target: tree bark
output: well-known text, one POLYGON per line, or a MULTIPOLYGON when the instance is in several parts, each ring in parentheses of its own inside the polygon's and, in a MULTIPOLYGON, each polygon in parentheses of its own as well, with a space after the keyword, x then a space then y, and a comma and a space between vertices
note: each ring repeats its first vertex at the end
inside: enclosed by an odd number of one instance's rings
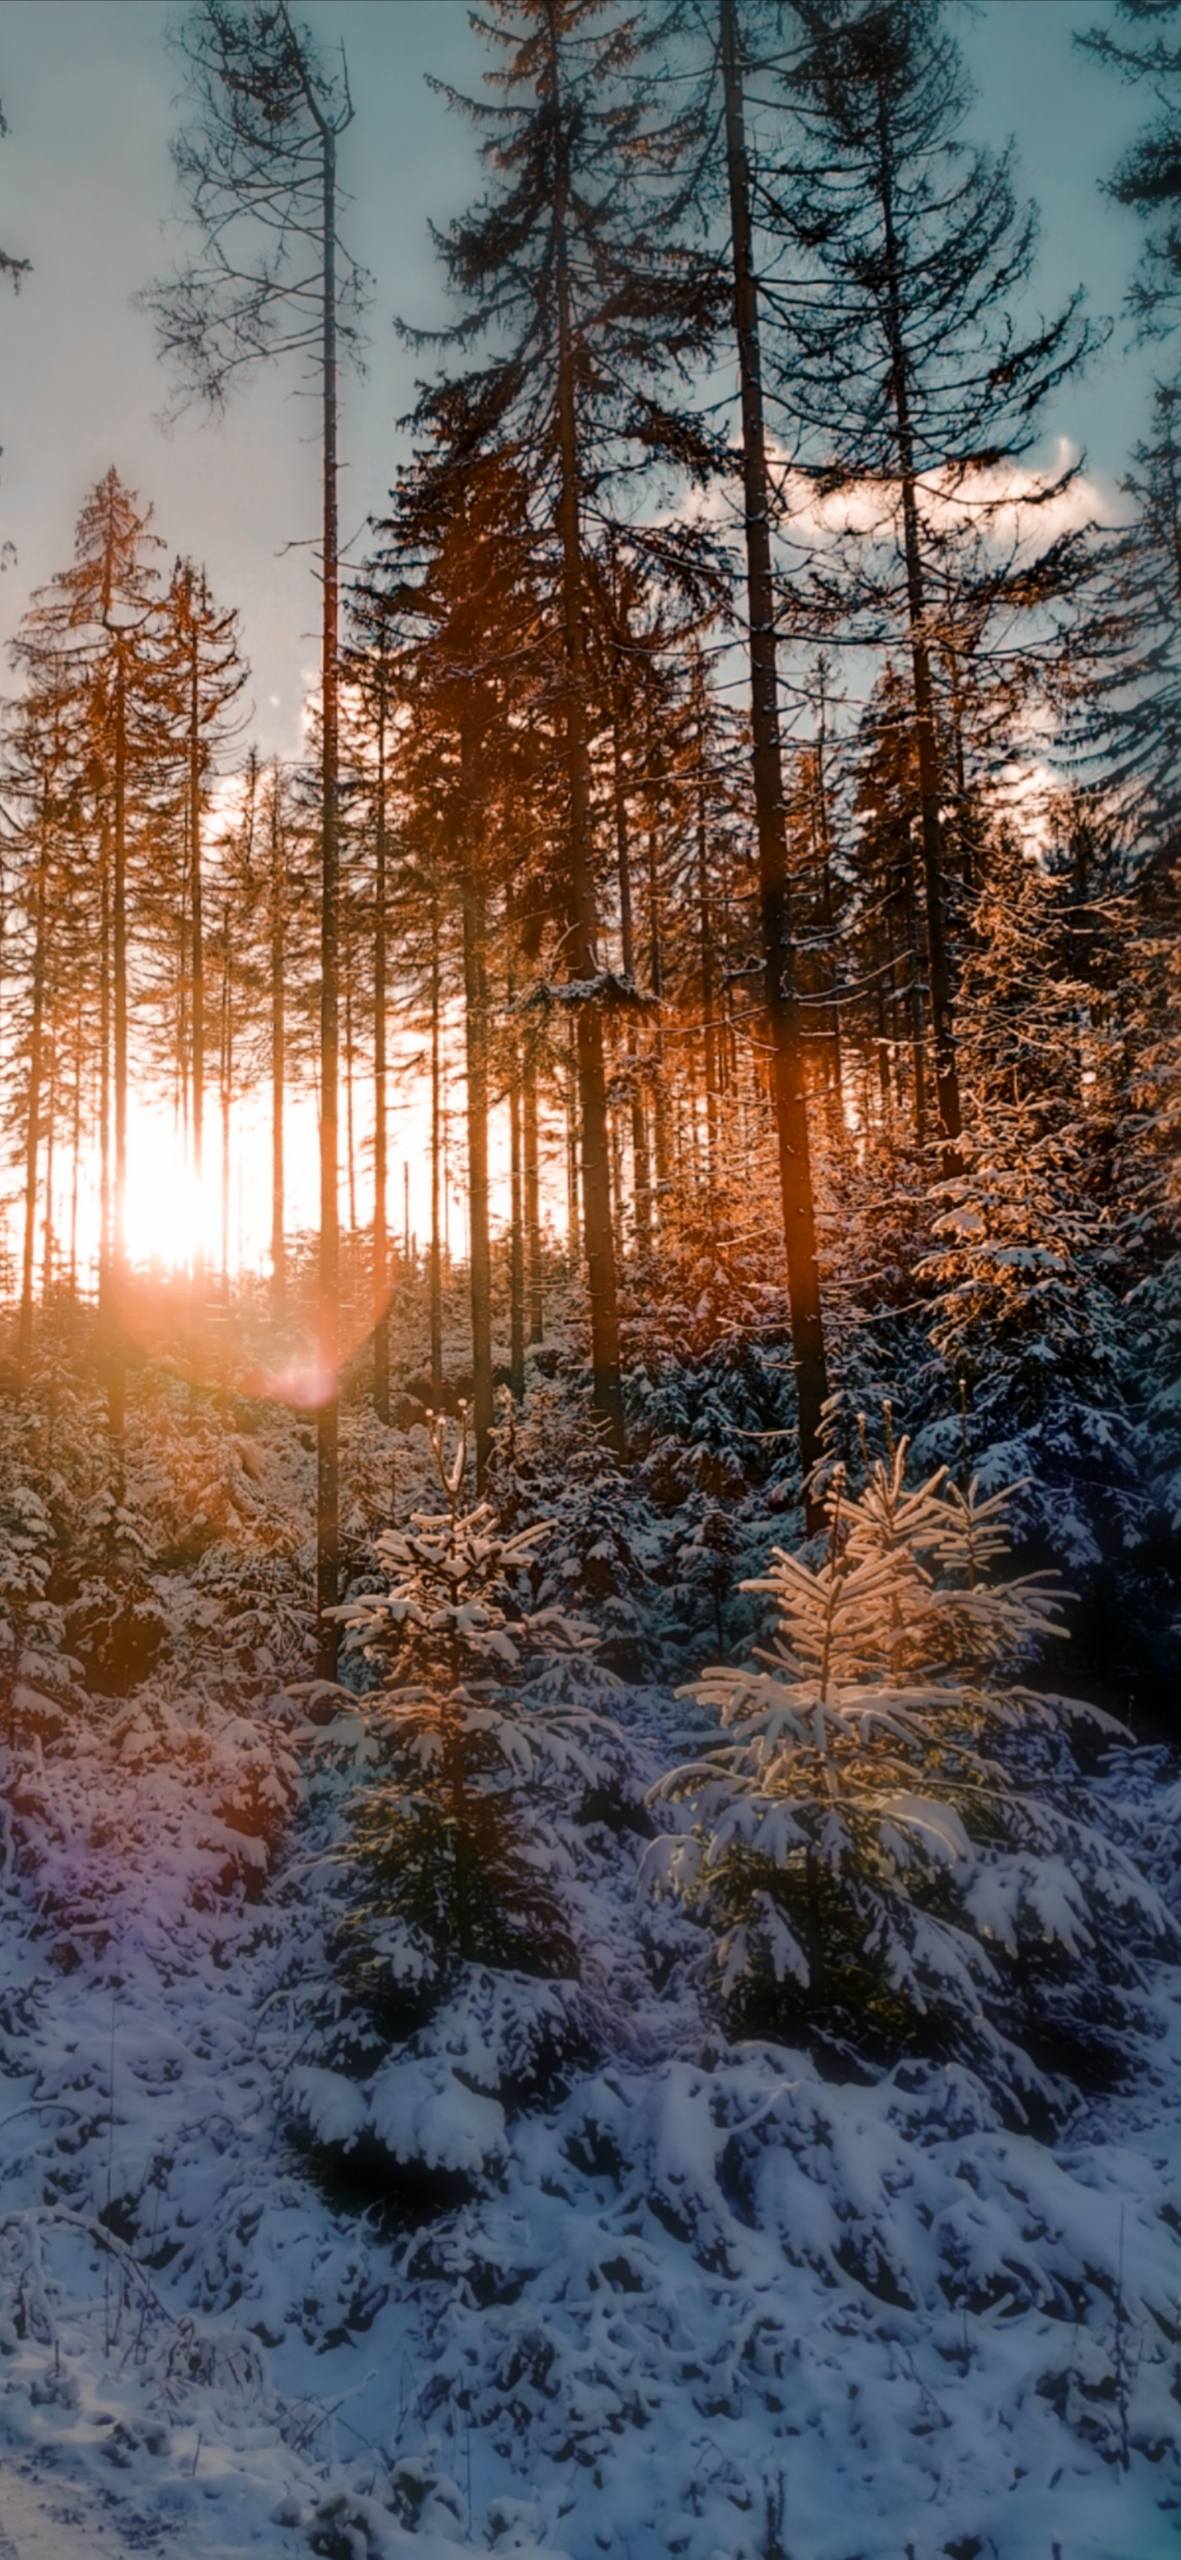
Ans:
POLYGON ((476 859, 469 846, 465 848, 462 887, 464 995, 469 1214, 469 1262, 474 1428, 477 1491, 484 1491, 493 1414, 493 1387, 491 1325, 491 1260, 489 1222, 487 1012, 485 973, 486 912, 482 886, 476 875, 476 859))
POLYGON ((34 1264, 44 1040, 49 834, 49 809, 43 802, 40 830, 32 965, 29 1074, 26 1122, 24 1215, 21 1294, 18 1327, 17 1360, 22 1376, 27 1374, 32 1354, 34 1264))
POLYGON ((527 1034, 523 1084, 524 1207, 528 1272, 528 1342, 539 1345, 544 1339, 544 1283, 540 1207, 540 1160, 538 1083, 536 1062, 531 1042, 527 1034))
POLYGON ((374 1331, 374 1403, 379 1419, 388 1425, 390 1414, 389 1377, 388 1189, 387 996, 387 802, 386 757, 387 704, 384 666, 379 672, 376 741, 375 826, 374 1009, 374 1185, 372 1275, 374 1331))
POLYGON ((320 1209, 318 1347, 319 1386, 316 1535, 317 1670, 321 1678, 335 1679, 339 1631, 331 1614, 339 1599, 339 1399, 338 1374, 339 1212, 338 1054, 339 762, 338 695, 339 580, 336 257, 336 137, 321 121, 322 165, 322 621, 320 1017, 320 1209))
MULTIPOLYGON (((629 817, 624 775, 620 716, 617 704, 612 716, 612 772, 616 851, 616 866, 620 908, 621 959, 624 977, 635 980, 635 945, 629 817)), ((634 1072, 630 1109, 632 1153, 634 1242, 637 1256, 644 1261, 650 1258, 652 1242, 652 1184, 645 1102, 638 1075, 634 1072)))
POLYGON ((575 346, 568 243, 569 189, 568 147, 555 0, 547 0, 547 25, 552 68, 555 129, 553 237, 558 353, 556 392, 559 476, 556 526, 562 554, 565 762, 567 787, 571 974, 581 993, 574 1003, 581 1151, 582 1206, 589 1301, 593 1401, 614 1451, 622 1456, 625 1443, 615 1247, 610 1188, 609 1139, 602 1013, 595 985, 599 976, 586 695, 587 683, 584 619, 585 581, 582 538, 575 346))
POLYGON ((879 183, 886 251, 886 320, 891 372, 889 389, 895 417, 907 599, 907 614, 913 681, 937 1110, 947 1174, 955 1170, 961 1119, 949 950, 947 941, 939 763, 917 502, 917 477, 909 394, 909 371, 901 297, 900 267, 893 206, 893 164, 884 83, 878 76, 879 183))
POLYGON ((198 1225, 194 1272, 199 1284, 204 1274, 204 1240, 200 1212, 203 1195, 204 1147, 205 1005, 202 832, 201 828, 202 766, 201 752, 199 639, 195 611, 191 609, 189 644, 188 830, 189 834, 192 1032, 192 1115, 194 1180, 198 1205, 198 1225))
POLYGON ((286 1028, 285 995, 287 877, 282 821, 280 772, 277 762, 272 773, 269 863, 271 1059, 271 1302, 276 1316, 283 1310, 286 1293, 285 1233, 285 1114, 286 1028))
POLYGON ((740 375, 754 780, 766 1005, 772 1056, 772 1084, 798 1410, 800 1458, 809 1525, 818 1525, 817 1508, 807 1489, 821 1449, 821 1424, 827 1385, 803 1051, 791 932, 779 714, 775 611, 757 285, 753 262, 750 177, 746 151, 742 78, 735 0, 719 0, 732 244, 734 311, 740 375))
POLYGON ((429 1292, 429 1347, 432 1402, 437 1410, 441 1398, 443 1383, 442 1331, 442 1258, 441 1181, 445 1178, 441 1043, 441 964, 438 895, 433 893, 431 907, 430 1053, 431 1057, 431 1226, 429 1292))

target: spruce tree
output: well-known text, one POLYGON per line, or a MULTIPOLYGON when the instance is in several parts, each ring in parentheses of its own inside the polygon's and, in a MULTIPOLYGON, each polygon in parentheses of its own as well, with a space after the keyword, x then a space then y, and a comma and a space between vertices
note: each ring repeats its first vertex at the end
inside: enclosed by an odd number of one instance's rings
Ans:
POLYGON ((609 516, 626 484, 630 541, 691 574, 705 547, 700 537, 667 521, 647 534, 634 503, 637 465, 658 485, 702 464, 708 441, 683 403, 683 383, 709 348, 715 287, 709 271, 685 255, 674 192, 659 182, 676 155, 662 102, 650 83, 645 26, 609 0, 494 0, 478 27, 497 52, 496 102, 450 98, 480 126, 492 182, 487 198, 439 236, 448 279, 467 307, 441 343, 465 349, 491 339, 482 367, 422 398, 420 420, 446 437, 449 460, 509 444, 528 478, 537 549, 560 621, 562 656, 558 682, 566 808, 560 895, 566 929, 561 997, 573 1015, 581 1147, 581 1183, 595 1399, 618 1448, 623 1439, 616 1248, 611 1196, 604 1012, 612 988, 601 933, 601 855, 596 839, 590 744, 589 549, 593 520, 609 516))
MULTIPOLYGON (((191 1024, 191 1116, 193 1176, 200 1200, 205 1162, 206 1004, 205 951, 205 827, 217 753, 242 729, 232 717, 249 675, 242 661, 235 610, 218 607, 210 594, 206 573, 189 560, 177 558, 162 609, 163 684, 167 698, 166 711, 183 773, 184 913, 187 923, 189 1012, 191 1024)), ((198 1241, 198 1279, 203 1251, 198 1241)))
POLYGON ((1040 1646, 1063 1631, 1055 1579, 1002 1572, 1011 1547, 1011 1490, 952 1483, 943 1471, 909 1484, 906 1443, 888 1434, 887 1455, 870 1462, 859 1494, 838 1469, 827 1491, 827 1551, 819 1564, 776 1549, 767 1573, 744 1587, 764 1596, 773 1614, 769 1640, 750 1666, 711 1668, 689 1691, 723 1726, 717 1746, 658 1782, 652 1801, 687 1807, 687 1823, 649 1852, 650 1880, 691 1900, 716 1938, 711 1980, 721 2015, 738 2030, 809 2043, 841 2067, 887 2067, 909 2052, 968 2060, 986 2076, 1016 2121, 1051 2117, 1064 2102, 1034 2058, 1049 2042, 1083 2069, 1098 2016, 1117 2021, 1116 1997, 1138 1979, 1138 1957, 1169 1938, 1168 1914, 1126 1856, 1092 1826, 1070 1787, 1068 1741, 1074 1723, 1120 1731, 1096 1710, 1036 1691, 1026 1678, 1040 1646), (1027 1772, 1043 1736, 1037 1781, 1027 1772))
POLYGON ((339 1560, 339 1105, 339 599, 338 384, 341 359, 354 351, 365 279, 342 241, 339 224, 338 152, 354 113, 345 62, 329 69, 284 0, 199 0, 180 23, 179 44, 187 75, 190 117, 173 142, 174 163, 200 246, 190 265, 148 289, 142 300, 156 318, 162 351, 177 370, 181 396, 220 410, 243 372, 262 360, 282 355, 311 370, 320 399, 322 464, 320 738, 320 1261, 318 1307, 317 1603, 322 1667, 329 1674, 335 1658, 339 1560))
MULTIPOLYGON (((932 560, 931 514, 968 499, 974 524, 1006 502, 984 478, 1023 457, 1037 436, 1046 399, 1082 362, 1091 340, 1077 298, 1024 338, 1011 326, 1010 305, 1031 274, 1038 239, 1035 212, 1018 201, 1012 159, 962 142, 969 97, 963 63, 939 0, 855 1, 825 12, 801 0, 804 42, 783 76, 793 123, 762 181, 768 222, 793 252, 792 274, 765 292, 778 335, 775 387, 794 457, 822 497, 855 492, 864 503, 849 522, 892 537, 897 575, 886 583, 880 544, 849 535, 858 560, 844 609, 858 606, 868 636, 887 612, 908 650, 918 773, 936 1109, 949 1170, 960 1125, 944 803, 951 797, 942 767, 937 699, 938 583, 932 560)), ((1049 482, 1041 495, 1058 494, 1070 472, 1049 482)))

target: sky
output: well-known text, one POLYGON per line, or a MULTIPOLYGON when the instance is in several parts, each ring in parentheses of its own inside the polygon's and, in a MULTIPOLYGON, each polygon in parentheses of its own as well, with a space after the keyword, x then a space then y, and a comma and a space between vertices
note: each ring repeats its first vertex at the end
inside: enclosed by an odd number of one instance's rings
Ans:
MULTIPOLYGON (((237 398, 223 423, 160 424, 169 388, 155 356, 152 325, 131 296, 180 252, 169 147, 180 69, 166 42, 172 0, 5 0, 0 15, 0 93, 11 134, 0 147, 0 242, 34 262, 21 294, 0 303, 0 538, 16 543, 17 560, 0 579, 0 648, 9 640, 32 588, 69 559, 74 518, 86 490, 112 464, 152 504, 167 547, 203 559, 218 597, 239 607, 253 673, 254 733, 263 752, 296 753, 318 600, 306 547, 318 519, 314 407, 284 368, 270 369, 237 398)), ((472 130, 425 85, 428 72, 476 90, 487 56, 469 26, 466 0, 308 0, 303 13, 325 44, 345 44, 358 113, 343 150, 342 175, 355 200, 346 235, 375 278, 367 378, 345 385, 341 523, 355 537, 382 503, 407 442, 396 425, 412 401, 415 363, 395 334, 393 314, 432 325, 446 310, 426 224, 460 210, 476 192, 477 172, 472 130)), ((1103 0, 952 0, 978 93, 970 130, 994 145, 1015 134, 1027 188, 1040 199, 1045 225, 1037 301, 1049 310, 1082 281, 1096 309, 1117 314, 1137 250, 1136 224, 1098 191, 1145 106, 1072 48, 1072 32, 1104 16, 1103 0)), ((1070 388, 1048 427, 1084 447, 1100 487, 1113 487, 1146 416, 1148 367, 1121 327, 1087 383, 1070 388)))

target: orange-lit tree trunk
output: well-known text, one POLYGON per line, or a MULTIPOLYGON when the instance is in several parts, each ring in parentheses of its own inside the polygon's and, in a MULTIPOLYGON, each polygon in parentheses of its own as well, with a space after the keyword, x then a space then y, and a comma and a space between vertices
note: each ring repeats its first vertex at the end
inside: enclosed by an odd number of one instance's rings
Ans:
POLYGON ((746 146, 742 67, 735 0, 720 0, 720 39, 723 75, 735 333, 739 361, 754 783, 766 1010, 771 1047, 772 1087, 798 1409, 800 1461, 805 1488, 821 1453, 821 1424, 827 1385, 804 1061, 790 916, 779 706, 775 600, 770 521, 771 500, 763 406, 758 289, 753 256, 750 175, 746 146))
POLYGON ((558 522, 562 568, 564 764, 567 794, 570 977, 583 992, 575 1002, 575 1047, 580 1128, 582 1212, 589 1300, 593 1399, 614 1451, 623 1454, 624 1421, 602 1010, 595 988, 600 973, 587 719, 585 596, 577 393, 578 353, 573 329, 569 253, 569 148, 555 14, 551 4, 547 18, 555 119, 554 188, 552 232, 557 324, 558 522))
POLYGON ((286 947, 288 879, 281 799, 280 769, 276 761, 271 779, 268 879, 270 994, 271 1174, 271 1302, 276 1315, 283 1309, 286 1292, 285 1210, 286 947))
POLYGON ((388 708, 384 666, 379 668, 375 737, 376 770, 375 783, 374 1043, 373 1048, 374 1106, 374 1177, 372 1275, 374 1332, 374 1403, 379 1419, 388 1424, 390 1411, 389 1369, 388 1128, 387 997, 388 928, 387 915, 387 742, 388 708))
POLYGON ((338 1108, 339 719, 338 714, 339 590, 336 305, 336 136, 330 125, 322 120, 323 172, 322 293, 322 453, 323 481, 322 584, 320 1142, 319 1360, 322 1392, 317 1439, 317 1567, 318 1667, 321 1677, 335 1677, 339 1633, 331 1613, 339 1598, 339 1405, 337 1377, 339 1269, 338 1108))
POLYGON ((18 1365, 23 1375, 28 1371, 32 1353, 35 1234, 42 1105, 47 948, 50 814, 47 789, 43 794, 39 830, 32 957, 28 1087, 26 1113, 22 1270, 17 1349, 18 1365))
POLYGON ((443 1249, 441 1188, 445 1178, 445 1135, 443 1105, 441 1041, 441 936, 438 893, 432 886, 431 905, 430 1024, 431 1098, 431 1223, 429 1289, 429 1351, 432 1400, 437 1410, 443 1385, 442 1322, 442 1259, 443 1249))
POLYGON ((461 892, 462 899, 469 1231, 469 1263, 474 1425, 477 1489, 484 1490, 493 1413, 488 1150, 488 1081, 485 896, 477 870, 479 856, 470 845, 464 847, 461 892))
MULTIPOLYGON (((618 699, 612 716, 612 791, 615 831, 616 869, 619 901, 621 959, 624 976, 635 982, 636 964, 629 816, 623 760, 622 727, 618 699)), ((646 1110, 638 1072, 633 1083, 630 1106, 633 1182, 633 1208, 635 1251, 642 1260, 649 1259, 652 1242, 652 1188, 646 1110)))

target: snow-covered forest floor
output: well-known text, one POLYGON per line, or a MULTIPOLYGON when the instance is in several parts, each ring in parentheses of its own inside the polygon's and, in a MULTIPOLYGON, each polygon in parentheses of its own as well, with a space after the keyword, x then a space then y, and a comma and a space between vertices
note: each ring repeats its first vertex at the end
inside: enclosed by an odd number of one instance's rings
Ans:
MULTIPOLYGON (((93 1419, 80 1388, 5 1416, 4 1575, 15 1637, 1 1702, 4 1978, 0 2004, 0 2547, 24 2560, 169 2549, 218 2560, 254 2550, 356 2560, 472 2549, 634 2560, 969 2560, 1153 2560, 1181 2535, 1181 1972, 1159 1960, 1121 2025, 1118 2085, 1071 2096, 1051 2140, 1015 2129, 971 2069, 913 2059, 860 2081, 823 2076, 808 2055, 771 2042, 729 2043, 700 2008, 694 1923, 637 1891, 641 1826, 590 1819, 576 1882, 586 2046, 545 2104, 504 2102, 477 2003, 452 2026, 448 2059, 327 2067, 318 2001, 332 1978, 340 1825, 364 1714, 307 1679, 309 1435, 290 1415, 147 1378, 131 1411, 125 1506, 115 1519, 86 1477, 93 1419)), ((1091 1759, 1090 1815, 1175 1895, 1177 1772, 1165 1746, 1140 1742, 1091 1759)), ((639 1676, 582 1666, 643 1790, 706 1729, 701 1709, 675 1694, 668 1641, 639 1676)), ((426 1433, 387 1431, 357 1408, 348 1417, 354 1580, 365 1586, 368 1531, 428 1496, 426 1433)), ((653 1617, 676 1618, 675 1523, 662 1558, 637 1535, 653 1617)), ((623 1661, 624 1559, 612 1550, 602 1603, 623 1661)), ((588 1535, 606 1555, 605 1480, 588 1535)))

